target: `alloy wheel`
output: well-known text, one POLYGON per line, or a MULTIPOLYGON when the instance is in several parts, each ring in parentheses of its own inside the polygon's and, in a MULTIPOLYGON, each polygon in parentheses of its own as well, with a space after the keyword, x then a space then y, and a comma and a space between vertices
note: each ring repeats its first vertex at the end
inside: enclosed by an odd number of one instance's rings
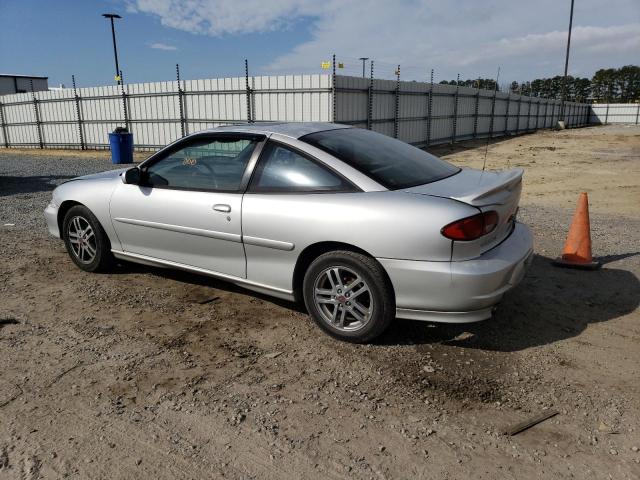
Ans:
POLYGON ((73 216, 68 224, 67 233, 72 252, 77 259, 84 264, 89 264, 93 262, 97 253, 97 246, 95 234, 89 222, 83 216, 73 216))
POLYGON ((343 331, 354 331, 362 328, 371 320, 374 304, 372 293, 366 281, 352 269, 342 266, 332 266, 322 271, 316 278, 314 285, 314 303, 323 320, 333 327, 343 331))

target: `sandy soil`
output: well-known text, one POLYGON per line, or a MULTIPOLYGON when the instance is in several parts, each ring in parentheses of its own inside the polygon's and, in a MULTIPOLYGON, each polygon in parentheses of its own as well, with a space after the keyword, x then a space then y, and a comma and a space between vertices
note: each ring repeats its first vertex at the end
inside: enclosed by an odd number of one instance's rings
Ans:
MULTIPOLYGON (((109 275, 86 274, 73 266, 60 241, 48 238, 42 228, 0 227, 0 477, 14 479, 57 478, 384 478, 483 479, 508 478, 640 478, 640 362, 640 312, 640 128, 610 126, 559 132, 546 132, 495 141, 488 148, 487 167, 523 166, 527 174, 520 219, 532 226, 536 236, 536 258, 523 283, 506 298, 492 320, 471 325, 449 326, 399 320, 378 343, 362 346, 340 343, 322 334, 297 306, 275 301, 208 278, 128 264, 109 275), (579 191, 590 192, 594 249, 605 265, 596 273, 554 268, 549 261, 559 253, 579 191), (503 434, 504 428, 549 409, 560 414, 512 438, 503 434)), ((433 149, 454 163, 477 166, 484 160, 483 142, 433 149)), ((22 215, 40 216, 49 192, 31 192, 23 188, 0 197, 0 202, 39 206, 22 215)), ((30 151, 15 154, 33 161, 30 151)), ((0 158, 0 188, 2 180, 4 156, 0 158)))
POLYGON ((482 168, 486 151, 486 169, 503 169, 516 166, 526 169, 522 203, 573 209, 578 193, 588 191, 592 212, 640 217, 640 129, 636 125, 604 126, 558 132, 542 131, 534 135, 508 139, 498 138, 486 149, 486 141, 468 142, 453 146, 439 147, 431 151, 452 162, 464 166, 482 168))

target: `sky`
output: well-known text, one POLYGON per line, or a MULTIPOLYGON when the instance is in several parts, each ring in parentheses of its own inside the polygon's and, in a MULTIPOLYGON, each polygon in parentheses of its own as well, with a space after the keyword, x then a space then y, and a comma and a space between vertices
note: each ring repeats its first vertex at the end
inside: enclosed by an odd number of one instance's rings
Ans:
MULTIPOLYGON (((79 86, 113 85, 115 72, 110 26, 100 14, 110 12, 122 15, 116 26, 120 65, 126 83, 175 80, 175 64, 180 63, 181 77, 187 79, 244 76, 244 59, 248 58, 251 76, 291 73, 327 73, 320 66, 335 53, 343 67, 338 74, 362 75, 361 56, 373 58, 376 77, 391 78, 399 63, 403 80, 425 80, 433 68, 436 81, 457 78, 494 78, 500 67, 500 83, 559 75, 563 73, 570 0, 449 0, 55 0, 0 0, 0 72, 49 76, 49 86, 70 85, 73 73, 79 86)), ((576 0, 569 74, 590 77, 598 69, 640 63, 640 0, 576 0)))

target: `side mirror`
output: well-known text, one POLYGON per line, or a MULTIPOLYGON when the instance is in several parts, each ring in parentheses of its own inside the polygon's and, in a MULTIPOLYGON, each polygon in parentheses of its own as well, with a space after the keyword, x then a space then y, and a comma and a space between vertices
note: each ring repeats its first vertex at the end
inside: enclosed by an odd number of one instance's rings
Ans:
POLYGON ((141 172, 138 167, 134 167, 127 170, 123 173, 122 178, 123 183, 127 184, 131 184, 138 185, 141 179, 141 172))

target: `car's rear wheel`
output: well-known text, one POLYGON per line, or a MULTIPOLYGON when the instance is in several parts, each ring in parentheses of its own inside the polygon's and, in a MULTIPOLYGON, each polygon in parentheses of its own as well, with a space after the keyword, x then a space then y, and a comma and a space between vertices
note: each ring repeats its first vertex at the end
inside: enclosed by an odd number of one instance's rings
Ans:
POLYGON ((361 343, 370 341, 384 332, 395 316, 395 303, 393 291, 382 267, 375 259, 362 254, 350 251, 332 251, 321 255, 313 261, 307 270, 303 283, 304 300, 308 311, 318 326, 331 335, 342 340, 361 343))
POLYGON ((89 209, 81 205, 76 205, 68 210, 63 221, 63 237, 68 254, 76 265, 84 271, 93 272, 108 271, 115 263, 111 250, 109 239, 95 216, 89 209))

